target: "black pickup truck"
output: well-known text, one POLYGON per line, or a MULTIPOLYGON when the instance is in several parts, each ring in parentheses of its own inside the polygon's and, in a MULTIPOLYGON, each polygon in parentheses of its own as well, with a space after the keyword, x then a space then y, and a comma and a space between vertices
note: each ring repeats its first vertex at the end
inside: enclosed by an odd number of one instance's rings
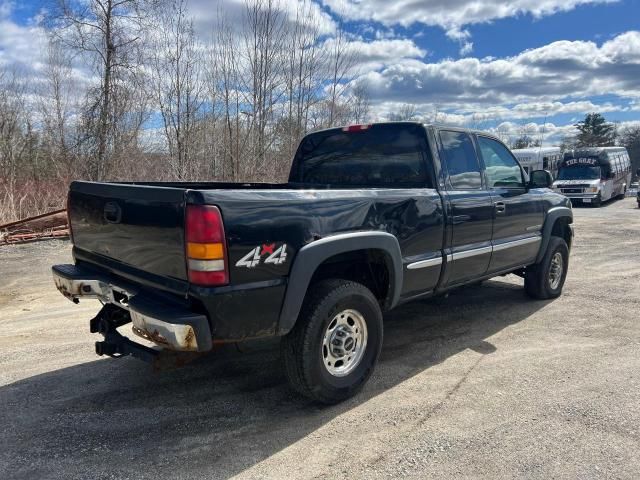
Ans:
POLYGON ((453 128, 401 122, 335 128, 308 134, 302 141, 293 160, 289 181, 283 184, 233 183, 116 183, 72 182, 67 201, 72 236, 74 265, 56 265, 52 268, 57 289, 72 301, 87 297, 100 299, 105 306, 90 323, 90 330, 106 337, 95 345, 98 355, 131 355, 154 362, 163 352, 208 352, 218 343, 281 336, 283 364, 291 384, 296 390, 323 403, 335 403, 351 396, 368 380, 378 359, 383 339, 383 313, 405 302, 442 293, 459 286, 510 273, 523 277, 526 294, 544 300, 560 295, 566 276, 573 233, 571 201, 549 189, 552 179, 547 171, 533 171, 530 180, 506 146, 489 134, 453 128), (117 329, 130 322, 134 333, 158 345, 152 348, 123 336, 117 329))

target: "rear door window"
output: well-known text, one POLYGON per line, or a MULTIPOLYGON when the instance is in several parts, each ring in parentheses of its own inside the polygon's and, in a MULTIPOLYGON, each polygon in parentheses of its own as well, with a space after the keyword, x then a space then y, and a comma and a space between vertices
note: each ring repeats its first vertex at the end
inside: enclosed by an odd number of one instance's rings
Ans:
POLYGON ((480 168, 473 143, 470 136, 464 132, 450 131, 444 130, 440 132, 440 139, 442 146, 442 155, 443 163, 448 174, 448 188, 452 190, 477 190, 482 189, 482 177, 480 168))
POLYGON ((294 159, 291 181, 309 184, 320 184, 343 187, 434 188, 431 174, 432 166, 424 127, 417 124, 378 124, 362 130, 333 129, 309 135, 303 139, 294 159))

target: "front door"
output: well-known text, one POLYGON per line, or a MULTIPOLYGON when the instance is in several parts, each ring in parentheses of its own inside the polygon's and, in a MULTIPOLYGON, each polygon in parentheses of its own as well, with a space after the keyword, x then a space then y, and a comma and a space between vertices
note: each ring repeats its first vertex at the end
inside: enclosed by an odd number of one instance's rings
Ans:
POLYGON ((540 247, 543 218, 542 190, 527 188, 521 167, 508 149, 501 143, 491 138, 478 135, 477 141, 481 157, 484 163, 486 179, 493 201, 494 215, 492 240, 493 248, 489 269, 491 273, 499 272, 531 263, 536 257, 540 247))
POLYGON ((439 132, 440 154, 443 169, 447 173, 444 198, 449 220, 445 250, 447 261, 442 286, 450 286, 465 282, 483 275, 487 272, 491 255, 491 242, 493 215, 493 204, 491 195, 485 186, 474 144, 470 135, 464 132, 444 130, 439 132))

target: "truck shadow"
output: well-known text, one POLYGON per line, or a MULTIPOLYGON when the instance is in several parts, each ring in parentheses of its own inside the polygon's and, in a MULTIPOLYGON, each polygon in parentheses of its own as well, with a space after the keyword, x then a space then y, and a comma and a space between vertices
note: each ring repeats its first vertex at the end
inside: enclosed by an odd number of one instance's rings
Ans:
POLYGON ((182 369, 154 374, 148 366, 132 359, 94 361, 25 379, 0 388, 0 419, 4 428, 0 438, 0 465, 8 465, 2 478, 136 478, 162 471, 173 477, 173 468, 190 478, 229 478, 266 459, 310 434, 343 413, 353 409, 431 367, 467 349, 486 355, 495 352, 490 337, 509 326, 525 319, 548 303, 526 299, 521 286, 501 281, 487 281, 483 285, 458 289, 448 297, 414 302, 398 308, 385 316, 385 341, 378 371, 360 395, 337 406, 321 406, 293 394, 289 389, 280 367, 277 343, 267 342, 245 345, 242 352, 231 345, 182 369))

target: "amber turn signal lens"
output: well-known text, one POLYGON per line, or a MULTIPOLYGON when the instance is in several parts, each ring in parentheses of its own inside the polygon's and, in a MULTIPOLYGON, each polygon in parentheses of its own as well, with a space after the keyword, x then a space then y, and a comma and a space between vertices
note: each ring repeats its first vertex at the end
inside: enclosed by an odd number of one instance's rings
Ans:
POLYGON ((220 259, 224 258, 223 243, 197 243, 189 242, 187 245, 187 254, 189 258, 196 259, 210 260, 213 259, 220 259))

